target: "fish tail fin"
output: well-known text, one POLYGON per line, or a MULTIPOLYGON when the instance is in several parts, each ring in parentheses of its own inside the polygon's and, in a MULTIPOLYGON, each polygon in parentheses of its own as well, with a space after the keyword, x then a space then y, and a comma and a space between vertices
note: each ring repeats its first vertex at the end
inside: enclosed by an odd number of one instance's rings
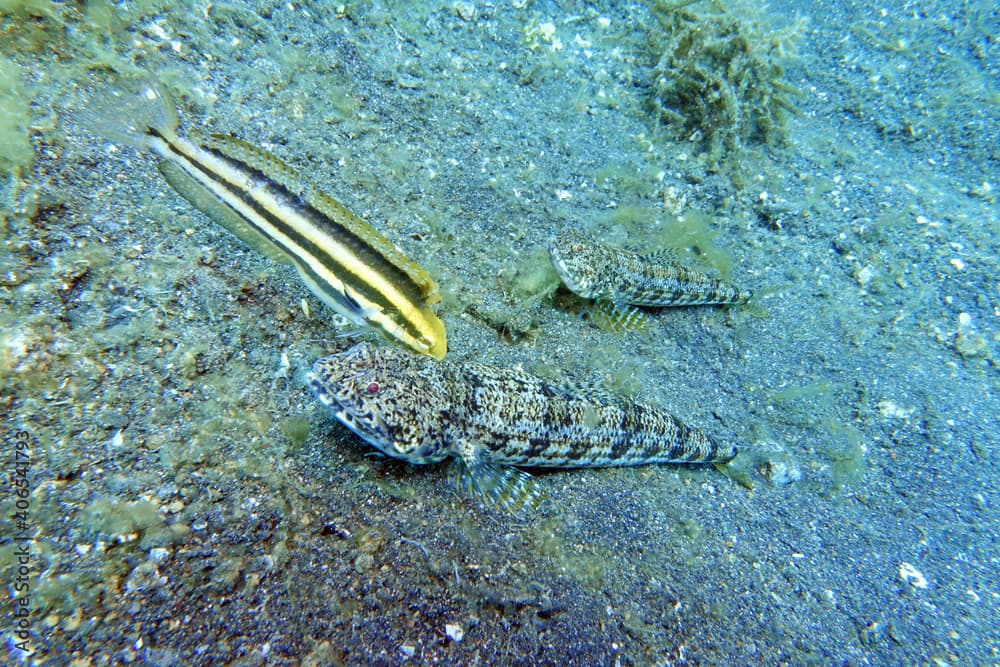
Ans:
POLYGON ((150 134, 154 132, 166 138, 173 137, 179 124, 174 105, 162 84, 150 78, 137 78, 124 80, 106 88, 95 90, 92 97, 92 103, 79 116, 80 124, 94 134, 105 138, 110 141, 122 143, 148 151, 150 134))

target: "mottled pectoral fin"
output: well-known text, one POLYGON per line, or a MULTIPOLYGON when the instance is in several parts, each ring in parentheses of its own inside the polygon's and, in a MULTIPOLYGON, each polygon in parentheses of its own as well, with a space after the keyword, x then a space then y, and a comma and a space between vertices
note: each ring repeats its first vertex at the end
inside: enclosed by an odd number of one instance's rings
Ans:
POLYGON ((498 506, 505 511, 518 516, 525 516, 537 508, 542 500, 541 490, 533 478, 527 473, 511 466, 499 464, 489 459, 487 455, 477 452, 478 448, 471 448, 455 461, 452 470, 456 485, 465 492, 479 498, 488 504, 498 506))
POLYGON ((599 329, 606 331, 618 332, 635 330, 642 331, 649 327, 649 318, 645 313, 634 306, 627 304, 621 304, 605 300, 601 300, 594 304, 589 313, 589 319, 592 324, 599 329))

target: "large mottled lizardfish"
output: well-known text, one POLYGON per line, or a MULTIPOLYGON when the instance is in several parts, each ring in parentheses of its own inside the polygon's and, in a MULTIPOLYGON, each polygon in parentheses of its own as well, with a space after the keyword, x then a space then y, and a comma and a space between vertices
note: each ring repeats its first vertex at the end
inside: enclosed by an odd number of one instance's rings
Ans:
POLYGON ((315 395, 341 422, 385 454, 417 464, 434 463, 453 456, 457 460, 460 486, 515 513, 535 507, 541 497, 528 474, 512 466, 571 468, 576 467, 627 466, 660 463, 724 463, 736 456, 736 447, 722 445, 656 407, 598 389, 565 387, 516 369, 446 360, 440 363, 392 349, 360 343, 346 351, 316 361, 308 380, 315 395))

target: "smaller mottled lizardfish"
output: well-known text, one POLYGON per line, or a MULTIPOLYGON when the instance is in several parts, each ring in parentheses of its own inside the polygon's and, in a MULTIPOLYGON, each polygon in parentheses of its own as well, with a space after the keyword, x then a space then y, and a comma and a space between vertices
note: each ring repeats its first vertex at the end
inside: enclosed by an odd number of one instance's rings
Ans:
POLYGON ((746 303, 752 294, 708 275, 685 267, 673 261, 668 252, 645 256, 604 244, 575 230, 567 230, 552 238, 549 244, 549 256, 563 283, 575 294, 606 306, 607 317, 611 318, 612 328, 629 328, 644 321, 640 312, 627 306, 661 307, 717 304, 746 303))
POLYGON ((131 87, 108 92, 99 110, 92 110, 84 120, 106 136, 153 152, 162 158, 158 166, 168 183, 198 209, 256 250, 277 261, 293 265, 312 292, 336 312, 359 326, 369 326, 414 350, 441 360, 447 351, 445 326, 429 306, 440 301, 438 286, 423 268, 407 258, 397 246, 325 193, 303 180, 295 170, 268 152, 230 136, 189 132, 187 138, 177 135, 178 120, 170 101, 158 86, 145 82, 132 82, 131 87))
POLYGON ((452 361, 438 362, 361 342, 346 351, 316 361, 307 380, 319 401, 330 408, 342 423, 385 454, 419 465, 455 457, 461 487, 516 514, 536 507, 541 497, 529 474, 511 466, 570 468, 643 465, 657 463, 726 463, 736 456, 736 447, 722 445, 656 407, 598 389, 561 386, 520 370, 452 361))

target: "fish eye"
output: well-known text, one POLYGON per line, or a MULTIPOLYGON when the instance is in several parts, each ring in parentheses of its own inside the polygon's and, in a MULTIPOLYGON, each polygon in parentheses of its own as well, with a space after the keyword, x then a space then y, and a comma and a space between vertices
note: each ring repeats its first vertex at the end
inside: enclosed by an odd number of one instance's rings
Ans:
POLYGON ((380 388, 379 384, 376 382, 372 382, 367 385, 366 390, 367 394, 374 394, 378 392, 380 388))

